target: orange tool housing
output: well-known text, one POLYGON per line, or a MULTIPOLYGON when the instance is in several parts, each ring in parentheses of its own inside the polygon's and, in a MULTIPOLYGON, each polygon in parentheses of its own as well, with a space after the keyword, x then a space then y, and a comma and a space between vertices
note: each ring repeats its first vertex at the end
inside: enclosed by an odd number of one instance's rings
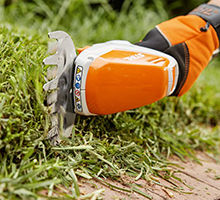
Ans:
MULTIPOLYGON (((175 60, 169 56, 159 52, 142 47, 135 48, 136 45, 132 45, 134 49, 127 49, 122 47, 122 51, 118 48, 114 48, 95 57, 84 74, 83 78, 86 79, 83 93, 86 101, 87 110, 92 114, 110 114, 140 107, 154 102, 170 94, 175 88, 177 80, 177 75, 176 71, 178 66, 175 60)), ((80 55, 84 56, 82 51, 80 55)))

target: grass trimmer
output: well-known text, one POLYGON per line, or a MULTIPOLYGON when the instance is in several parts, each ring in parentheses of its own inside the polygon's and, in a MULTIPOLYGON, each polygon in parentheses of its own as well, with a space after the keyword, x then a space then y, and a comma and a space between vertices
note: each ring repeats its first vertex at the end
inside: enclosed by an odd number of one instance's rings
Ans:
POLYGON ((56 65, 52 68, 48 68, 47 77, 48 81, 44 86, 44 90, 48 92, 47 101, 47 105, 50 106, 51 129, 49 132, 48 137, 54 145, 60 142, 61 135, 69 137, 71 134, 76 114, 83 115, 105 115, 120 112, 150 104, 166 96, 169 96, 176 88, 179 71, 177 62, 174 58, 162 52, 132 44, 126 41, 115 40, 93 45, 79 50, 79 54, 77 55, 72 39, 68 34, 62 31, 50 32, 49 37, 57 40, 57 44, 56 53, 48 57, 44 60, 44 65, 56 65))

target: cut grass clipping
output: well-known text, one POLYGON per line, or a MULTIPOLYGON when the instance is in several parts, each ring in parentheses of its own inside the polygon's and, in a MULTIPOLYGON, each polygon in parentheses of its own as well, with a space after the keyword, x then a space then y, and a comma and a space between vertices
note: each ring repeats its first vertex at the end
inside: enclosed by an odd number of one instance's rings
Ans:
MULTIPOLYGON (((142 38, 147 31, 160 21, 168 17, 163 7, 163 1, 158 0, 154 3, 157 8, 157 13, 152 9, 145 10, 139 0, 128 13, 129 1, 125 1, 122 12, 118 13, 112 11, 109 5, 105 3, 94 12, 87 6, 86 1, 73 1, 74 5, 69 1, 57 1, 56 7, 48 6, 42 1, 19 1, 6 8, 0 4, 0 20, 2 24, 8 21, 13 25, 0 25, 0 199, 23 199, 31 197, 35 199, 43 195, 42 191, 46 191, 47 198, 54 198, 61 195, 63 199, 87 199, 99 197, 104 190, 98 190, 86 196, 80 194, 77 178, 83 177, 89 179, 93 177, 111 188, 115 187, 106 182, 102 178, 109 178, 120 181, 125 174, 133 177, 137 180, 141 178, 154 182, 151 175, 159 176, 165 179, 176 178, 171 171, 172 164, 167 160, 170 156, 175 155, 182 159, 189 157, 195 159, 194 150, 207 151, 213 154, 218 153, 220 140, 219 124, 220 120, 220 71, 219 67, 220 63, 217 59, 205 70, 199 80, 187 94, 180 98, 166 98, 151 105, 113 115, 97 117, 88 117, 78 116, 72 137, 64 140, 60 146, 51 147, 46 138, 49 128, 48 111, 43 104, 45 96, 42 88, 46 69, 42 64, 42 60, 47 56, 47 30, 61 29, 70 32, 77 46, 85 45, 112 39, 123 39, 135 42, 142 38), (62 18, 54 18, 56 13, 61 13, 62 18), (71 13, 74 13, 74 20, 72 17, 71 13), (73 10, 79 7, 82 9, 73 10)), ((126 192, 142 193, 133 184, 126 192)), ((181 188, 174 187, 170 189, 181 191, 181 188)), ((150 198, 146 193, 140 195, 150 198)))

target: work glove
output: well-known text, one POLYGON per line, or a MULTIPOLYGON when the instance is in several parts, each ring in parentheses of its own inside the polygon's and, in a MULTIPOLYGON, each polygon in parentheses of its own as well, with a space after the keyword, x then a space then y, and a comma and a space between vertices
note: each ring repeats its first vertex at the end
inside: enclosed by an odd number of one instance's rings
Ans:
POLYGON ((220 24, 220 7, 213 5, 207 4, 203 4, 185 16, 180 16, 164 22, 158 25, 147 34, 143 40, 136 44, 141 46, 150 48, 164 52, 174 57, 177 61, 179 65, 179 75, 177 87, 171 96, 180 96, 186 93, 191 87, 205 67, 207 66, 213 55, 219 52, 220 24))

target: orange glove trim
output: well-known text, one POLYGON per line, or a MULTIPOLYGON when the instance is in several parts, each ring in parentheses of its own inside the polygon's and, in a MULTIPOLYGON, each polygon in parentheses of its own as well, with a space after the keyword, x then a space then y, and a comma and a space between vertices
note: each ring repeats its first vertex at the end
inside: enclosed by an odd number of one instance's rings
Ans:
POLYGON ((185 83, 178 96, 180 96, 187 92, 189 90, 200 74, 208 64, 212 57, 214 51, 218 48, 219 44, 219 41, 216 33, 213 27, 210 27, 209 31, 200 33, 198 36, 187 41, 186 42, 186 43, 188 47, 190 56, 190 60, 189 71, 187 79, 185 83))
POLYGON ((178 96, 185 94, 191 87, 211 59, 214 51, 219 47, 219 40, 215 30, 211 25, 206 32, 202 32, 200 29, 206 25, 206 22, 201 18, 197 16, 191 15, 186 16, 182 16, 169 20, 158 25, 160 30, 166 37, 173 46, 180 43, 186 43, 189 51, 190 60, 189 67, 189 71, 187 76, 186 81, 180 92, 178 96))
POLYGON ((206 22, 201 18, 197 16, 193 15, 188 15, 186 16, 180 16, 164 22, 158 25, 159 28, 170 42, 173 46, 177 44, 182 43, 192 38, 196 37, 201 33, 200 28, 205 26, 206 24, 206 22))

